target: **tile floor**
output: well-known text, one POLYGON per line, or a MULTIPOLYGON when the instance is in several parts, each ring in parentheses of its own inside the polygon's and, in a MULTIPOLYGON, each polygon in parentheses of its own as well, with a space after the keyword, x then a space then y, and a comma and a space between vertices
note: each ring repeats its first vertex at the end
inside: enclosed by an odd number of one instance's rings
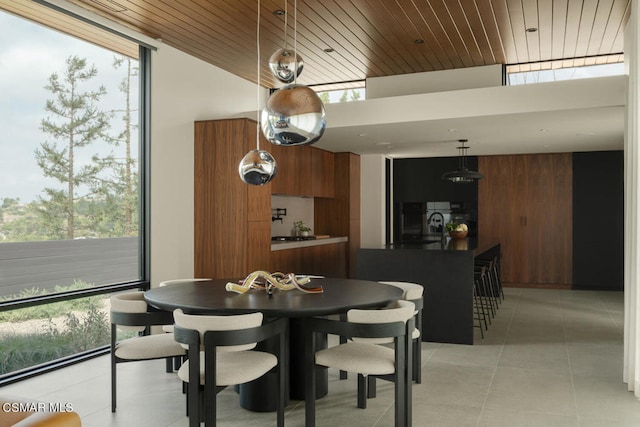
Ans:
MULTIPOLYGON (((608 426, 640 426, 640 404, 622 381, 623 347, 623 295, 619 292, 520 289, 507 288, 506 298, 483 341, 478 336, 475 346, 423 343, 423 383, 413 386, 413 426, 608 426)), ((87 427, 135 427, 188 426, 180 384, 174 374, 165 374, 163 361, 139 362, 119 365, 118 410, 114 415, 110 411, 109 359, 105 356, 78 365, 4 387, 0 393, 24 396, 50 402, 72 403, 87 427)), ((318 401, 317 426, 381 427, 393 425, 393 384, 378 381, 378 397, 369 401, 367 410, 356 409, 356 380, 338 381, 336 372, 330 372, 329 394, 318 401)), ((237 394, 227 389, 219 395, 219 426, 262 426, 275 424, 275 413, 253 413, 239 408, 237 394)), ((304 426, 304 404, 293 400, 287 407, 286 426, 304 426)))

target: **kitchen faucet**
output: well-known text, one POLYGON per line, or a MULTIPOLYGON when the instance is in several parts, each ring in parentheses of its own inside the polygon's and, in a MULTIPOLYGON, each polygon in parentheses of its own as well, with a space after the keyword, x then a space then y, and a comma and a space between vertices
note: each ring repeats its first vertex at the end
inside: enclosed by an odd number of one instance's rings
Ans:
POLYGON ((441 228, 441 238, 443 242, 445 238, 445 223, 444 225, 445 220, 444 215, 440 212, 436 211, 429 215, 429 216, 427 220, 427 224, 430 225, 432 219, 435 215, 439 215, 442 221, 441 228))

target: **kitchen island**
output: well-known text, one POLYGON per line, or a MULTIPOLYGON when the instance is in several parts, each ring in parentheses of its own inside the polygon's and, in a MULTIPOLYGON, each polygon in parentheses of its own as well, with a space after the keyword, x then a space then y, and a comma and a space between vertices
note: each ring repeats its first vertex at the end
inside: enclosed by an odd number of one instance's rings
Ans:
POLYGON ((419 283, 424 287, 423 331, 422 341, 467 344, 473 344, 474 331, 473 308, 474 264, 475 259, 489 259, 500 254, 500 243, 495 239, 471 237, 459 240, 447 239, 424 243, 409 243, 385 245, 379 248, 361 248, 358 252, 357 278, 366 280, 385 281, 403 281, 419 283))

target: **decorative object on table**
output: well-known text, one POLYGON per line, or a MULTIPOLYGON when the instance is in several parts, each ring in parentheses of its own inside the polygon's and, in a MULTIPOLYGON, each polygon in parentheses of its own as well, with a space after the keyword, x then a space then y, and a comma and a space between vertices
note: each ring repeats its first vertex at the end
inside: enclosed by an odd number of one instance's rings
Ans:
POLYGON ((323 293, 322 286, 312 287, 314 286, 305 286, 311 281, 312 277, 321 277, 319 276, 296 275, 292 273, 285 274, 280 272, 271 273, 264 271, 255 271, 251 273, 239 284, 228 282, 224 288, 228 291, 242 294, 251 289, 265 290, 270 296, 275 288, 285 291, 296 289, 306 293, 323 293))
MULTIPOLYGON (((241 180, 249 185, 263 185, 268 183, 276 176, 277 170, 277 163, 275 159, 269 152, 260 149, 260 124, 256 122, 256 149, 248 152, 239 163, 238 170, 241 180)), ((257 97, 256 108, 259 113, 261 84, 260 75, 260 9, 261 5, 260 0, 258 0, 258 10, 256 36, 257 52, 257 97)))
POLYGON ((459 224, 451 221, 445 225, 446 228, 449 234, 452 239, 463 239, 467 236, 468 232, 468 227, 466 224, 462 223, 459 224))
POLYGON ((300 221, 298 221, 294 222, 294 227, 296 234, 296 235, 303 236, 308 236, 310 231, 311 231, 311 228, 307 227, 301 219, 300 221))
POLYGON ((285 25, 285 49, 278 50, 271 58, 276 60, 274 66, 270 60, 271 69, 276 78, 288 84, 272 93, 263 109, 261 120, 262 131, 266 139, 275 145, 290 146, 312 144, 321 138, 326 127, 325 110, 323 103, 315 91, 306 86, 297 84, 297 77, 301 73, 303 65, 300 57, 297 52, 297 0, 294 0, 294 48, 292 53, 286 47, 286 21, 285 25))
POLYGON ((442 176, 442 180, 448 180, 454 183, 470 183, 483 178, 483 174, 476 171, 472 171, 468 170, 466 159, 466 153, 468 149, 464 144, 469 140, 465 139, 459 139, 458 141, 461 145, 457 147, 459 151, 459 162, 458 169, 454 171, 444 173, 442 176))

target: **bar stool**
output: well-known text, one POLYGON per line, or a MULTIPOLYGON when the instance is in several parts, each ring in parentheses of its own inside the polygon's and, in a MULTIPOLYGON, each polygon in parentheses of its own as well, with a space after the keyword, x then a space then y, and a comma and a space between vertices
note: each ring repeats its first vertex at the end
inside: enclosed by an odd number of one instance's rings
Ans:
POLYGON ((484 340, 484 331, 488 329, 488 320, 487 322, 488 315, 485 309, 485 306, 480 296, 481 292, 481 274, 478 272, 474 272, 474 286, 473 290, 474 312, 474 327, 480 328, 481 336, 484 340), (476 326, 476 319, 479 322, 476 326), (484 330, 482 325, 484 321, 484 330))

